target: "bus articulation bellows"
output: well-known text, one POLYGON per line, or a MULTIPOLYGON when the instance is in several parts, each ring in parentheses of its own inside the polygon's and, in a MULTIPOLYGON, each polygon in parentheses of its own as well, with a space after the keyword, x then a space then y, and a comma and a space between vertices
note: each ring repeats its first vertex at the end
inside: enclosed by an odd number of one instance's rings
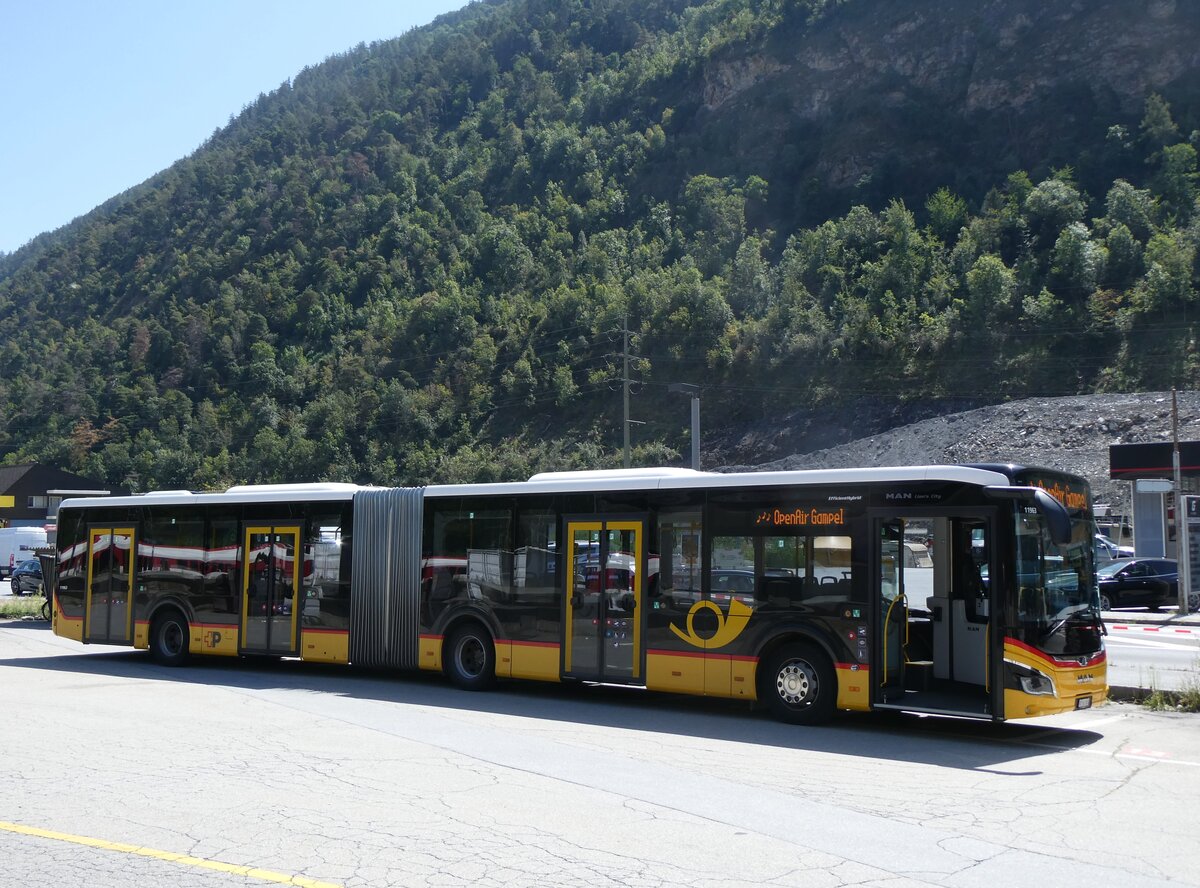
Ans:
POLYGON ((901 710, 999 720, 1088 708, 1106 699, 1106 665, 1093 560, 1091 499, 1084 479, 1052 470, 1006 465, 971 465, 727 474, 661 469, 542 474, 520 483, 393 488, 333 484, 244 486, 217 493, 168 492, 66 501, 60 507, 52 588, 54 633, 77 641, 146 648, 159 663, 176 666, 194 655, 287 657, 388 669, 442 671, 460 688, 482 689, 501 679, 599 683, 757 701, 788 723, 818 723, 837 710, 901 710))

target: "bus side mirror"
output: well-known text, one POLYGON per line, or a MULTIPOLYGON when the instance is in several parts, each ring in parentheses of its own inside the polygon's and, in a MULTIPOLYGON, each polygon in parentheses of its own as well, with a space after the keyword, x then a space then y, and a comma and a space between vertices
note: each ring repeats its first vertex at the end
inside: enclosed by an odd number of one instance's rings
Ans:
POLYGON ((1065 507, 1055 498, 1041 488, 1035 487, 1005 486, 989 486, 984 488, 984 493, 994 499, 1005 499, 1032 504, 1045 519, 1053 542, 1059 545, 1065 545, 1071 541, 1071 518, 1065 507))

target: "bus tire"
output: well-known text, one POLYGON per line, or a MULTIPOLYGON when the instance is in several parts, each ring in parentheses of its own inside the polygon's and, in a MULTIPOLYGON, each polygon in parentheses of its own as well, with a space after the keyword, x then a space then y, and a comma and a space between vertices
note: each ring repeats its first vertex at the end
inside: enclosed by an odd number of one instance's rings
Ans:
POLYGON ((181 612, 172 607, 157 614, 152 622, 149 640, 150 653, 155 662, 167 666, 180 666, 188 660, 190 631, 187 620, 181 612))
POLYGON ((452 683, 461 689, 474 691, 485 690, 493 686, 495 682, 496 657, 494 644, 488 631, 478 622, 468 622, 456 628, 447 639, 444 655, 444 671, 452 683))
POLYGON ((824 653, 813 645, 804 643, 789 643, 773 651, 763 662, 759 691, 759 696, 774 717, 786 723, 812 725, 827 721, 833 714, 836 704, 836 677, 833 669, 824 653))

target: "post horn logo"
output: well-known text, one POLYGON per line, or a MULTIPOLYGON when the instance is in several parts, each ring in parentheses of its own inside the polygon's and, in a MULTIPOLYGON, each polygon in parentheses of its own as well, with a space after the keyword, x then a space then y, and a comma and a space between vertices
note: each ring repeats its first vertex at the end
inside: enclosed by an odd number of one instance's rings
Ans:
POLYGON ((689 610, 686 621, 686 633, 672 623, 670 627, 677 637, 695 647, 712 649, 726 646, 739 636, 746 626, 754 611, 736 598, 730 600, 728 615, 714 602, 709 600, 697 601, 689 610), (696 615, 703 610, 710 610, 716 615, 717 631, 708 637, 702 637, 696 633, 694 623, 696 615))

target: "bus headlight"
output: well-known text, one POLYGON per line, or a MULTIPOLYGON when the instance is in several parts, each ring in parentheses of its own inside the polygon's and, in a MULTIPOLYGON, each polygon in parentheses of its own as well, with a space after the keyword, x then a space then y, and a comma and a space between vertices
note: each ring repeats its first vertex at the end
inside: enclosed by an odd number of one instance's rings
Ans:
POLYGON ((1006 659, 1006 664, 1012 671, 1019 684, 1020 689, 1025 693, 1037 696, 1057 696, 1057 690, 1054 680, 1048 675, 1035 668, 1006 659))
POLYGON ((1019 678, 1023 692, 1033 695, 1045 695, 1052 696, 1056 693, 1053 681, 1043 674, 1038 673, 1031 676, 1022 676, 1019 678))

